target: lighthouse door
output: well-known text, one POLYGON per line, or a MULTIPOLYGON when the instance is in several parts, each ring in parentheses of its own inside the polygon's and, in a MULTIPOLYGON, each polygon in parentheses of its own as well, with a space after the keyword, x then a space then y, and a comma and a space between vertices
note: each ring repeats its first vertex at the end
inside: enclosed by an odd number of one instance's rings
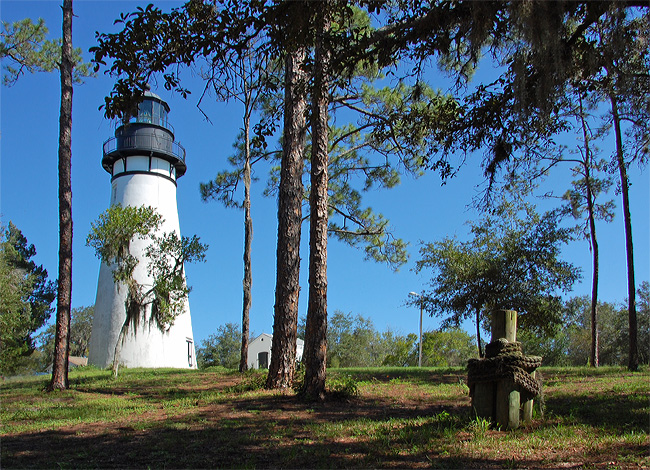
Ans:
POLYGON ((269 365, 269 352, 266 351, 258 353, 258 360, 259 368, 262 369, 268 369, 269 365))
POLYGON ((193 358, 193 341, 188 338, 186 339, 187 345, 188 361, 188 365, 189 367, 193 367, 193 358))

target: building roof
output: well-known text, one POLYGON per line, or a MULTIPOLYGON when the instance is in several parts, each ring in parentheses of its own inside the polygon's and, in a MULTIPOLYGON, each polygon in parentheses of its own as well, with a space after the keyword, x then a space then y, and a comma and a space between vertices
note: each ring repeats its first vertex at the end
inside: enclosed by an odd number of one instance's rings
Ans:
MULTIPOLYGON (((68 356, 68 370, 78 367, 83 366, 88 366, 88 358, 86 357, 72 356, 68 356)), ((52 363, 44 370, 48 373, 51 373, 53 369, 53 364, 52 363)))
MULTIPOLYGON (((265 333, 263 333, 261 334, 249 342, 252 343, 258 341, 259 339, 263 337, 267 337, 271 340, 273 336, 271 334, 265 333)), ((304 345, 304 340, 297 338, 297 345, 302 346, 300 345, 304 345)))
POLYGON ((88 363, 88 358, 86 357, 73 356, 69 356, 69 362, 71 365, 78 366, 86 366, 88 363))

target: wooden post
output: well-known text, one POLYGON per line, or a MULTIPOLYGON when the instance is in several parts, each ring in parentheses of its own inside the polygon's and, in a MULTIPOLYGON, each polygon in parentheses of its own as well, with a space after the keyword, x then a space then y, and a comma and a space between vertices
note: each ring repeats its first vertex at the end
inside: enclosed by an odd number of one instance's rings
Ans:
POLYGON ((497 381, 496 392, 496 420, 499 425, 506 429, 515 429, 519 426, 520 416, 520 393, 511 379, 497 381))
MULTIPOLYGON (((515 429, 519 426, 520 418, 520 393, 511 379, 497 381, 495 399, 496 420, 499 425, 507 429, 515 429)), ((513 310, 499 310, 492 313, 492 342, 504 338, 510 343, 516 342, 517 312, 513 310)))
POLYGON ((477 417, 488 419, 492 422, 495 418, 494 400, 495 392, 495 382, 484 382, 474 384, 474 391, 472 401, 472 406, 477 417))
MULTIPOLYGON (((523 414, 522 419, 524 423, 528 423, 532 422, 533 408, 534 401, 533 399, 529 399, 523 403, 523 414)), ((536 371, 533 371, 531 374, 534 379, 536 376, 536 371)))
POLYGON ((517 317, 517 312, 513 310, 500 310, 492 312, 492 319, 491 330, 492 336, 491 341, 493 342, 501 338, 504 338, 511 343, 516 341, 517 317))
MULTIPOLYGON (((504 429, 516 429, 520 423, 520 414, 521 398, 520 393, 511 378, 493 382, 477 383, 474 389, 472 405, 477 416, 493 420, 504 429)), ((517 312, 513 310, 499 310, 492 312, 491 332, 492 334, 491 341, 494 342, 500 339, 504 339, 511 343, 516 342, 517 312)), ((525 403, 524 420, 532 420, 532 399, 525 403)))

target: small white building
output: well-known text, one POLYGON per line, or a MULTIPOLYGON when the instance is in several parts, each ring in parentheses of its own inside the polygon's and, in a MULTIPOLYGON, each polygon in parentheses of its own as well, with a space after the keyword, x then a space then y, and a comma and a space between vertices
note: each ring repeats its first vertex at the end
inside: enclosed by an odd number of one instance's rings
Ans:
MULTIPOLYGON (((248 369, 255 369, 268 368, 270 363, 271 357, 272 335, 265 333, 263 333, 256 338, 250 341, 248 348, 248 369)), ((297 340, 296 359, 298 362, 302 359, 304 347, 304 341, 298 338, 297 340)))

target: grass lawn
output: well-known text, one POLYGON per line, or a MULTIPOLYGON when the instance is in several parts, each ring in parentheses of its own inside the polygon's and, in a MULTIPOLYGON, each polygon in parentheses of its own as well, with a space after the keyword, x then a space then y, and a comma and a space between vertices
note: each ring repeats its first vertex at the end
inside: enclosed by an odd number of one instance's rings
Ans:
POLYGON ((282 393, 260 389, 265 377, 257 372, 241 374, 225 370, 198 371, 123 369, 119 378, 112 379, 109 371, 86 368, 70 373, 71 390, 46 394, 43 390, 50 377, 11 379, 0 384, 1 468, 441 468, 650 468, 650 373, 647 367, 637 373, 629 373, 623 368, 598 368, 541 368, 544 384, 544 417, 538 410, 534 422, 510 433, 488 428, 487 423, 472 416, 464 369, 409 368, 328 370, 328 383, 333 393, 324 403, 309 403, 298 400, 292 391, 282 393))

